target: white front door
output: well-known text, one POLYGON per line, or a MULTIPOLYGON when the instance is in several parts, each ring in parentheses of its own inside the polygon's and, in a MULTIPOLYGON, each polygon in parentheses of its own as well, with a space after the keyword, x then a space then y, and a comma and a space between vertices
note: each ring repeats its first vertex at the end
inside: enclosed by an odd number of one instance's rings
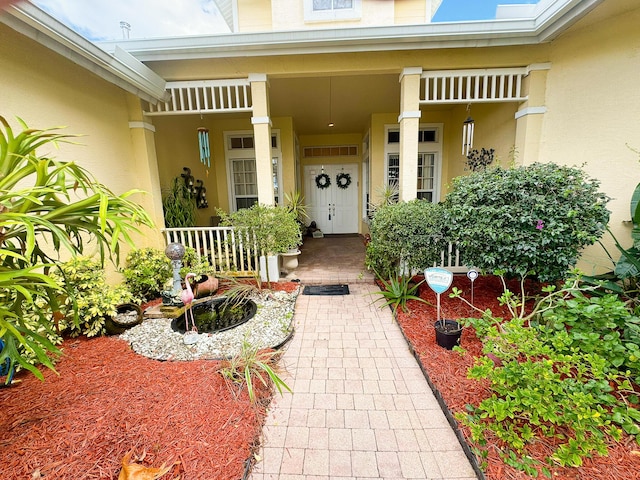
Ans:
MULTIPOLYGON (((304 170, 305 180, 305 193, 307 198, 309 221, 315 221, 319 229, 326 234, 358 233, 358 164, 341 164, 339 165, 307 165, 304 170), (328 187, 320 188, 315 180, 322 174, 328 175, 328 187)), ((326 183, 323 177, 321 184, 326 183)))

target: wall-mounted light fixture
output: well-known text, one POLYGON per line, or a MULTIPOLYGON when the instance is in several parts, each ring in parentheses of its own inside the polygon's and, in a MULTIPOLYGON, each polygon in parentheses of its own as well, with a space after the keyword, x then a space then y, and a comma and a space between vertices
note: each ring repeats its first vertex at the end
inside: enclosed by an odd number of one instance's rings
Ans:
POLYGON ((206 196, 206 187, 204 187, 202 180, 197 180, 195 190, 196 204, 197 208, 202 209, 208 207, 208 202, 206 196))
POLYGON ((463 123, 462 138, 462 155, 468 156, 470 151, 473 147, 473 141, 474 135, 475 123, 470 114, 470 103, 467 107, 468 117, 463 123))

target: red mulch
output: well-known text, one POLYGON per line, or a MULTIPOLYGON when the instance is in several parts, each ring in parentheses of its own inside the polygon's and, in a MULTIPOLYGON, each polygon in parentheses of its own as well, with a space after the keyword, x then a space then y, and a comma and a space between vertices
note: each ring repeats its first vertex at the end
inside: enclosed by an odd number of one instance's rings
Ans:
MULTIPOLYGON (((477 405, 491 394, 487 384, 468 379, 465 374, 476 358, 482 354, 482 346, 471 327, 464 329, 460 345, 467 351, 463 354, 445 349, 436 344, 433 325, 437 318, 436 294, 424 283, 420 288, 420 296, 430 302, 432 306, 413 301, 408 304, 410 311, 406 313, 398 311, 398 322, 428 374, 431 381, 439 391, 452 413, 464 412, 467 404, 477 405)), ((554 480, 599 480, 640 479, 640 448, 632 437, 628 436, 618 443, 611 441, 608 456, 585 459, 583 466, 578 468, 552 468, 551 472, 554 480)), ((474 305, 483 310, 490 308, 495 316, 508 318, 506 308, 499 306, 496 298, 502 291, 500 280, 495 277, 480 277, 474 283, 474 305)), ((504 464, 495 448, 489 450, 488 462, 485 473, 487 480, 530 479, 528 475, 504 464)), ((480 316, 459 299, 449 299, 448 292, 441 295, 441 306, 442 318, 451 319, 480 316)), ((543 459, 551 453, 549 442, 542 441, 533 445, 528 452, 535 458, 543 459)), ((464 291, 463 295, 468 301, 471 297, 471 282, 463 275, 456 275, 453 285, 464 291)), ((468 440, 471 434, 467 428, 461 428, 462 433, 468 440)), ((520 291, 517 284, 509 283, 511 291, 520 291)), ((536 285, 528 285, 527 292, 536 291, 536 285)), ((498 440, 494 439, 488 444, 499 445, 498 440)))
MULTIPOLYGON (((228 384, 219 373, 220 362, 208 360, 188 362, 165 362, 152 360, 134 353, 126 342, 114 337, 66 339, 62 345, 63 356, 56 365, 57 374, 43 367, 44 383, 23 370, 15 378, 21 381, 0 391, 0 480, 49 479, 117 479, 126 452, 133 451, 132 461, 149 467, 174 466, 163 478, 187 480, 237 480, 243 477, 246 463, 256 448, 272 392, 256 381, 254 387, 258 401, 252 406, 245 390, 228 384)), ((293 291, 299 284, 272 284, 272 288, 293 291)), ((160 301, 146 303, 145 308, 160 301)))
MULTIPOLYGON (((140 456, 146 451, 145 465, 157 467, 177 463, 167 478, 236 480, 242 476, 245 460, 250 456, 263 422, 264 407, 251 408, 246 391, 233 391, 218 372, 221 363, 214 361, 173 362, 155 361, 134 353, 125 341, 112 337, 67 339, 62 346, 65 355, 56 366, 58 376, 47 369, 44 383, 29 374, 20 375, 22 383, 0 390, 0 429, 3 433, 0 443, 0 479, 50 478, 55 479, 117 479, 123 456, 130 450, 140 456)), ((262 388, 261 398, 268 398, 270 393, 262 388)))

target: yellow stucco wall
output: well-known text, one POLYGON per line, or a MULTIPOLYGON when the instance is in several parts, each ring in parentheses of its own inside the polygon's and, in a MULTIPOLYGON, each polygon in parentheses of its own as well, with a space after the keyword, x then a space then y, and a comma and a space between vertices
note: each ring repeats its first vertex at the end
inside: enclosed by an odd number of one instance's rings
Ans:
POLYGON ((272 27, 271 0, 242 0, 237 2, 238 14, 238 22, 239 32, 257 32, 272 31, 272 27))
MULTIPOLYGON (((640 181, 640 158, 627 145, 640 149, 640 89, 638 85, 640 74, 640 10, 636 3, 631 10, 609 19, 605 24, 600 23, 592 24, 588 17, 569 32, 553 43, 550 53, 551 68, 548 73, 546 93, 546 106, 548 110, 544 115, 540 145, 540 160, 566 165, 583 166, 590 176, 600 180, 602 190, 613 198, 608 207, 612 212, 610 227, 618 239, 625 245, 630 245, 630 225, 622 222, 630 219, 629 202, 634 188, 640 181)), ((601 247, 596 245, 585 252, 579 267, 590 274, 595 267, 609 268, 601 247)), ((617 255, 609 236, 604 237, 608 250, 617 255)))
MULTIPOLYGON (((242 0, 238 3, 238 12, 240 32, 276 31, 311 28, 335 28, 337 22, 305 21, 304 8, 304 1, 278 0, 242 0)), ((362 0, 362 15, 360 19, 338 21, 339 26, 345 28, 377 25, 408 24, 417 24, 428 23, 442 0, 398 0, 394 1, 362 0)))
MULTIPOLYGON (((150 194, 133 196, 150 213, 158 226, 162 226, 162 211, 157 192, 152 190, 154 186, 148 158, 142 156, 153 153, 153 144, 148 134, 141 129, 129 129, 129 121, 141 119, 134 116, 140 112, 139 101, 119 88, 112 85, 73 63, 0 24, 0 57, 2 61, 0 80, 0 115, 4 116, 15 130, 19 128, 16 117, 21 117, 31 128, 49 128, 63 125, 65 133, 83 135, 75 141, 79 145, 60 144, 59 149, 51 152, 58 159, 75 161, 90 172, 117 194, 136 188, 146 189, 150 194)), ((141 238, 136 238, 136 245, 163 247, 162 239, 157 231, 146 232, 141 238)), ((49 153, 43 150, 39 154, 49 153)))
POLYGON ((395 17, 394 24, 418 24, 430 21, 431 11, 427 16, 427 8, 431 6, 429 1, 424 0, 407 0, 403 1, 398 1, 394 2, 395 6, 394 11, 395 17))

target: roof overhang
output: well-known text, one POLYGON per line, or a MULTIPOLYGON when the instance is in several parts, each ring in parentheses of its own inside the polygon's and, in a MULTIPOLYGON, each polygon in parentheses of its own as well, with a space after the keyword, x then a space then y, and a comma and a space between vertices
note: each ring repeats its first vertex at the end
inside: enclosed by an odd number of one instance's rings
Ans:
POLYGON ((143 99, 154 103, 159 100, 166 101, 166 83, 163 79, 133 56, 120 48, 112 48, 112 55, 75 32, 45 12, 29 2, 22 2, 7 8, 7 11, 0 11, 0 22, 28 37, 111 83, 143 99))
POLYGON ((142 62, 155 61, 233 57, 314 54, 321 53, 349 53, 353 52, 503 46, 540 44, 551 41, 604 0, 540 0, 531 17, 512 19, 498 19, 487 21, 449 22, 394 26, 245 33, 116 41, 99 43, 106 51, 114 51, 119 45, 142 62))

